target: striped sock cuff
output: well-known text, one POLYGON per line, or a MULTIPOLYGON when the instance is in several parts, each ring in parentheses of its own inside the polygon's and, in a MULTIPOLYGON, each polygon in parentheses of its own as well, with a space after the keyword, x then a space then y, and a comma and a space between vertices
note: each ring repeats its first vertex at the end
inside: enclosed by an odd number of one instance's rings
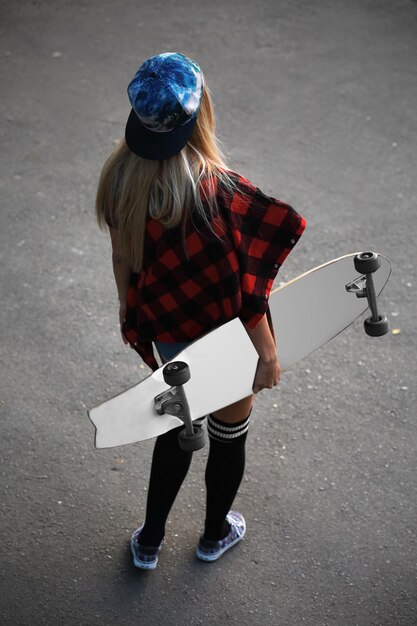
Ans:
POLYGON ((216 440, 226 442, 234 440, 247 432, 249 428, 250 418, 250 414, 243 421, 233 424, 229 424, 221 421, 211 414, 208 415, 207 426, 209 437, 216 440))

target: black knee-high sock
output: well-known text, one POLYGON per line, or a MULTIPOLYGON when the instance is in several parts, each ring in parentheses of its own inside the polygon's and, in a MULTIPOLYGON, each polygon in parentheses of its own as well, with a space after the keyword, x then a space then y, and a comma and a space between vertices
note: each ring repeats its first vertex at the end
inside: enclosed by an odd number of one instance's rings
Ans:
POLYGON ((178 433, 182 427, 172 430, 158 437, 154 448, 148 492, 146 518, 144 527, 140 533, 139 544, 146 546, 158 546, 164 537, 166 520, 180 488, 188 472, 192 457, 192 452, 187 452, 181 449, 178 442, 178 433))
POLYGON ((217 541, 225 537, 230 529, 226 521, 226 517, 235 498, 243 476, 245 464, 245 444, 250 418, 250 413, 246 419, 236 424, 229 424, 222 422, 210 414, 208 418, 208 430, 210 441, 210 450, 206 468, 205 478, 207 491, 205 528, 204 539, 213 541, 217 541))

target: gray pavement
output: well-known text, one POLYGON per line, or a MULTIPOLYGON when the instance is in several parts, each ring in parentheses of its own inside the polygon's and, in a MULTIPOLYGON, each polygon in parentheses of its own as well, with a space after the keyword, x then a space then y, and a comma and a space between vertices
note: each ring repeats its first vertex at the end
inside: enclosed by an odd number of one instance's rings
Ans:
POLYGON ((2 0, 0 11, 0 150, 2 307, 1 312, 1 488, 0 620, 3 625, 208 625, 411 626, 417 624, 416 475, 416 298, 417 3, 408 0, 228 1, 27 1, 2 0), (267 192, 293 204, 308 220, 308 229, 278 277, 283 281, 341 254, 371 248, 390 257, 395 272, 380 301, 397 333, 376 340, 365 337, 361 321, 284 375, 280 388, 260 393, 256 401, 248 444, 246 476, 235 504, 248 521, 246 541, 214 565, 197 562, 193 551, 204 519, 204 467, 207 450, 196 454, 188 478, 170 516, 166 545, 156 572, 142 573, 133 569, 127 545, 131 532, 143 518, 153 441, 97 452, 85 410, 150 374, 148 369, 120 342, 108 238, 97 230, 92 209, 101 163, 123 131, 129 108, 125 87, 138 66, 147 56, 169 50, 179 50, 200 61, 214 95, 219 131, 235 167, 267 192))

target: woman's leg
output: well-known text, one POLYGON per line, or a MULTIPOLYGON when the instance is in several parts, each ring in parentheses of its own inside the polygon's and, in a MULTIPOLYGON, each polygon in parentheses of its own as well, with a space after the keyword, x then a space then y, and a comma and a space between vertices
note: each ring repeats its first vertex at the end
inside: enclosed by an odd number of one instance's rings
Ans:
MULTIPOLYGON (((178 434, 182 426, 157 437, 154 449, 149 483, 145 524, 140 534, 139 541, 140 545, 157 547, 164 537, 166 520, 181 486, 188 472, 192 457, 192 452, 187 452, 181 449, 178 442, 178 434)), ((178 350, 178 344, 167 345, 167 350, 163 350, 164 345, 158 344, 158 349, 163 363, 172 358, 178 350)))
POLYGON ((186 452, 179 447, 178 434, 181 427, 172 430, 158 437, 154 448, 148 492, 146 517, 144 526, 141 532, 139 540, 140 545, 158 547, 165 534, 165 526, 167 518, 180 488, 188 472, 192 457, 192 452, 186 452))
POLYGON ((211 541, 218 541, 224 538, 230 530, 226 517, 232 505, 242 480, 245 464, 245 445, 254 395, 235 403, 208 416, 208 430, 210 442, 210 450, 207 463, 205 476, 207 493, 206 500, 206 515, 204 539, 211 541))

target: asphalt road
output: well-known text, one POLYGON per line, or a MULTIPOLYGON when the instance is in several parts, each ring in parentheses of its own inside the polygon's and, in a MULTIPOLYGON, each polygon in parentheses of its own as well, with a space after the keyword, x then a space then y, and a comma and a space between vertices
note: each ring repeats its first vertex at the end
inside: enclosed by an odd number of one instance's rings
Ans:
POLYGON ((0 620, 5 625, 158 625, 411 626, 417 624, 416 475, 416 303, 417 3, 410 0, 226 1, 19 1, 3 0, 0 7, 1 269, 1 483, 0 620), (190 473, 171 514, 165 549, 156 572, 135 571, 128 550, 129 535, 143 518, 153 441, 111 450, 95 451, 87 409, 150 374, 119 337, 108 237, 97 230, 93 213, 95 190, 102 163, 123 130, 130 109, 125 88, 140 63, 153 53, 180 50, 199 61, 214 95, 220 135, 236 168, 267 192, 293 204, 308 220, 308 229, 277 277, 283 282, 323 262, 349 252, 372 248, 391 259, 394 273, 380 301, 396 333, 377 340, 365 337, 361 320, 322 349, 286 373, 277 389, 260 393, 256 401, 248 444, 246 475, 235 505, 247 518, 247 539, 215 564, 197 562, 194 551, 204 517, 204 468, 207 449, 195 455, 190 473))

